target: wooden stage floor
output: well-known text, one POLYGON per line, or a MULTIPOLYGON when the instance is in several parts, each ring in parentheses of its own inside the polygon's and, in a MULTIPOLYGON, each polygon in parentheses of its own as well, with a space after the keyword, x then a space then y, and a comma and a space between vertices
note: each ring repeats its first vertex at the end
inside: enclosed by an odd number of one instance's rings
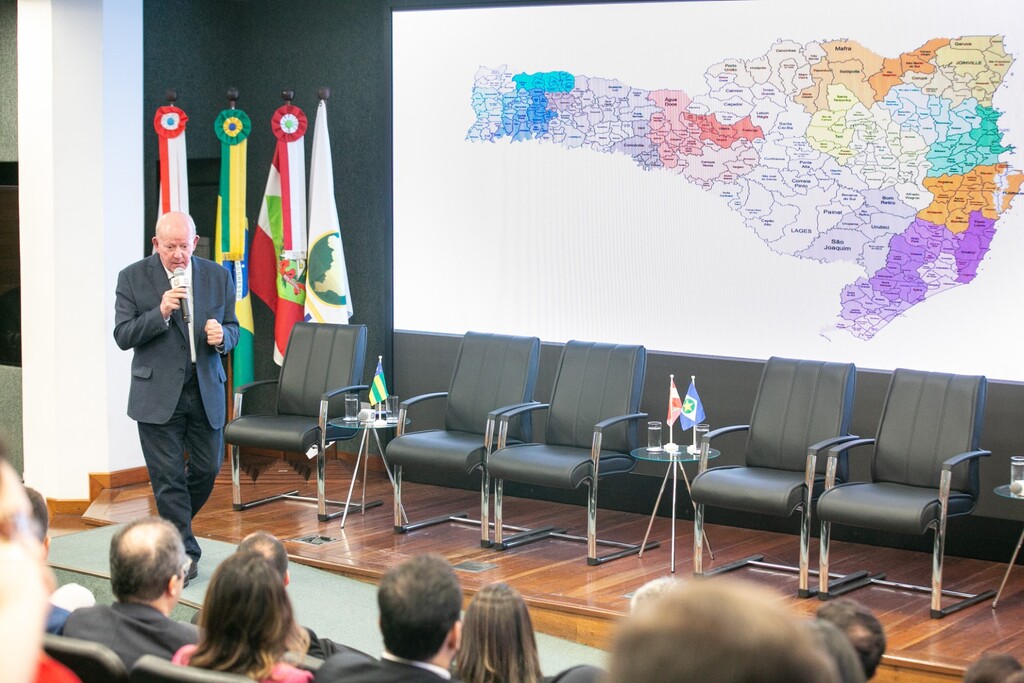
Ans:
MULTIPOLYGON (((339 519, 319 524, 314 506, 297 501, 280 501, 241 512, 232 512, 229 468, 226 462, 212 497, 194 523, 197 536, 233 543, 262 528, 284 539, 292 560, 374 582, 390 567, 417 554, 435 551, 454 564, 470 561, 494 565, 481 572, 458 572, 467 595, 492 582, 503 581, 515 586, 529 602, 536 630, 598 647, 608 647, 617 621, 628 611, 628 595, 648 580, 669 574, 670 519, 657 517, 652 533, 662 547, 593 568, 585 563, 585 544, 550 539, 501 553, 480 547, 477 527, 448 523, 401 535, 392 533, 391 486, 383 472, 370 471, 366 490, 367 500, 384 500, 383 506, 350 514, 344 531, 339 519), (335 540, 319 546, 287 540, 318 534, 335 540)), ((1024 658, 1024 569, 1017 568, 1012 574, 996 611, 986 602, 939 620, 929 619, 929 595, 869 586, 849 595, 873 610, 886 627, 889 647, 876 681, 959 681, 964 668, 983 652, 1010 652, 1024 658)), ((931 554, 833 542, 832 571, 886 570, 891 580, 929 585, 931 554)), ((764 554, 766 562, 797 564, 798 537, 708 524, 707 530, 717 560, 705 560, 705 570, 754 554, 764 554)), ((405 507, 413 521, 460 510, 477 517, 478 493, 405 482, 403 486, 405 507)), ((148 483, 103 491, 82 518, 89 524, 119 523, 156 512, 148 483)), ((505 523, 529 527, 556 521, 574 534, 585 535, 586 511, 581 507, 505 497, 505 523)), ((1007 565, 948 556, 945 565, 945 587, 970 592, 997 588, 1007 565)), ((729 574, 775 589, 798 615, 811 615, 820 601, 796 599, 796 575, 746 568, 729 574)), ((262 475, 258 484, 242 484, 246 500, 298 487, 304 495, 315 495, 315 479, 306 484, 282 460, 262 475)), ((648 521, 647 516, 600 510, 597 524, 602 538, 634 542, 642 538, 648 521)), ((692 566, 692 521, 683 519, 677 522, 677 577, 688 580, 692 566)), ((351 465, 334 459, 328 463, 328 494, 343 501, 350 479, 351 465)), ((817 540, 812 545, 812 566, 816 566, 817 540)))

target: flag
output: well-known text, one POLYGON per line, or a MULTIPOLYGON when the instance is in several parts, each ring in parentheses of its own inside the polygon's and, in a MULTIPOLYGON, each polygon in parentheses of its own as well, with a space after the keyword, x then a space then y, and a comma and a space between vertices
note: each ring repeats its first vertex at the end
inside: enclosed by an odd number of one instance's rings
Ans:
POLYGON ((670 381, 670 391, 667 420, 666 425, 672 426, 683 410, 683 405, 674 382, 674 376, 670 381))
POLYGON ((327 121, 325 100, 320 100, 314 131, 309 187, 309 247, 306 274, 305 320, 323 323, 347 323, 353 312, 334 190, 332 158, 327 121))
POLYGON ((232 380, 235 387, 254 381, 254 362, 253 343, 254 327, 248 283, 247 258, 246 175, 247 153, 247 138, 251 131, 251 121, 245 112, 232 108, 223 110, 214 122, 215 133, 221 142, 221 165, 216 220, 215 259, 231 273, 236 292, 235 309, 239 324, 239 339, 232 352, 232 380))
POLYGON ((171 210, 189 214, 186 142, 185 131, 188 118, 184 111, 173 105, 158 107, 154 120, 154 127, 159 139, 160 190, 158 218, 171 210))
POLYGON ((373 380, 368 393, 370 406, 374 406, 384 401, 388 397, 388 393, 381 361, 380 356, 373 380))
POLYGON ((683 430, 688 429, 699 423, 705 419, 705 413, 693 380, 690 385, 683 401, 680 416, 680 426, 683 430))
POLYGON ((305 295, 306 241, 305 171, 303 138, 307 125, 306 117, 300 109, 287 103, 276 111, 272 120, 272 129, 277 141, 254 238, 252 243, 250 282, 251 291, 270 307, 275 317, 275 338, 274 359, 278 366, 282 364, 292 326, 303 319, 305 295))

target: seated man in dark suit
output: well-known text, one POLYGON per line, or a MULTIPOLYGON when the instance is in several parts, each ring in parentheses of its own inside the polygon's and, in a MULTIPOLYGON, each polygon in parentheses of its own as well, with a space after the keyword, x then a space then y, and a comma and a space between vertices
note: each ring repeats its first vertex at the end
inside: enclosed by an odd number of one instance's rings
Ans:
POLYGON ((358 654, 342 654, 333 656, 318 670, 315 680, 320 683, 386 683, 390 682, 433 683, 443 680, 455 680, 450 673, 451 662, 460 645, 462 592, 451 565, 438 555, 424 555, 407 561, 389 570, 384 576, 378 590, 379 622, 385 646, 381 661, 369 660, 358 654))
POLYGON ((169 659, 181 646, 198 642, 198 629, 193 625, 172 620, 169 615, 179 600, 190 561, 186 554, 180 533, 171 522, 156 518, 143 518, 132 522, 117 530, 111 540, 110 557, 111 586, 117 602, 112 605, 100 605, 77 609, 70 614, 65 624, 64 635, 105 644, 119 655, 129 670, 143 654, 152 654, 169 659))

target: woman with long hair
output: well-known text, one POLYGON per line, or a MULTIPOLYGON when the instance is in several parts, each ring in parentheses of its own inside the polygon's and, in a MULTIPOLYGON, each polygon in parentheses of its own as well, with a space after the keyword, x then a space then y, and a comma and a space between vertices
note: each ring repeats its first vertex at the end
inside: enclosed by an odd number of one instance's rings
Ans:
POLYGON ((539 683, 544 680, 540 666, 533 627, 526 604, 518 591, 504 583, 496 583, 484 587, 474 596, 464 615, 461 643, 455 663, 458 675, 464 683, 539 683))
POLYGON ((210 581, 200 622, 201 634, 198 644, 184 646, 172 657, 174 663, 212 670, 238 673, 263 683, 305 683, 312 680, 313 674, 281 661, 287 652, 303 655, 308 644, 308 635, 295 622, 290 601, 281 577, 261 553, 250 551, 233 554, 218 566, 210 581))

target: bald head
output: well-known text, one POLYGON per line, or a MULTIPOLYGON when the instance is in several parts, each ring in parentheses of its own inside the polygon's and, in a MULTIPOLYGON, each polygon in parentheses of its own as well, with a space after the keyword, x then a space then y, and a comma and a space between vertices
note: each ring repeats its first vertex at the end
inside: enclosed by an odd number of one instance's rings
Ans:
POLYGON ((153 245, 163 265, 167 270, 172 272, 179 268, 186 268, 198 243, 195 224, 189 215, 181 212, 172 211, 164 214, 157 222, 154 236, 152 240, 153 245))
POLYGON ((111 539, 110 556, 111 588, 118 601, 149 603, 162 597, 170 580, 181 572, 186 557, 180 533, 170 522, 157 518, 143 518, 132 522, 119 529, 111 539))

